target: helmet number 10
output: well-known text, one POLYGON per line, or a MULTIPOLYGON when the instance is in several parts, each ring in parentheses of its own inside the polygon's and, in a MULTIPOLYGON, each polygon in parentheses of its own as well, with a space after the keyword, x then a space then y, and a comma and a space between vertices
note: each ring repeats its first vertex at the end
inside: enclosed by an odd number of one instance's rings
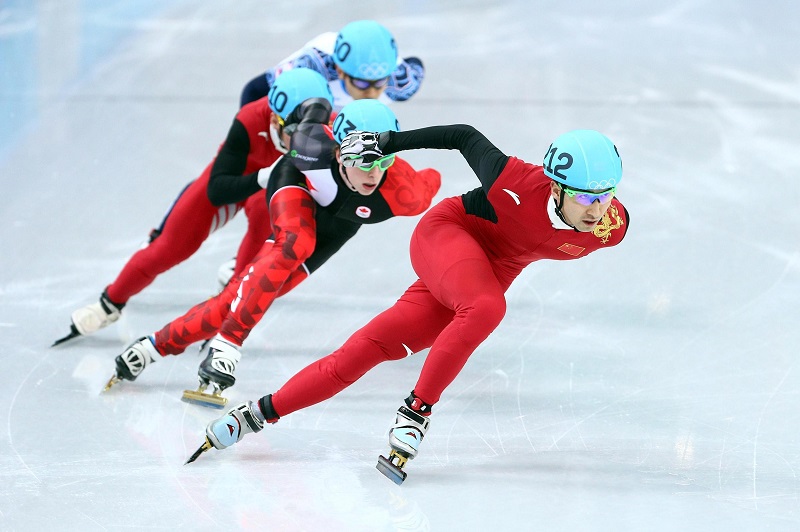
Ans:
POLYGON ((573 159, 572 155, 566 152, 562 152, 557 159, 560 163, 553 167, 553 159, 558 148, 551 145, 550 148, 545 156, 546 168, 552 174, 566 181, 568 177, 560 171, 565 170, 571 167, 573 163, 573 159))
POLYGON ((272 89, 270 91, 268 98, 269 103, 272 109, 279 114, 283 113, 284 110, 288 102, 288 96, 285 92, 277 90, 277 85, 273 85, 272 89))

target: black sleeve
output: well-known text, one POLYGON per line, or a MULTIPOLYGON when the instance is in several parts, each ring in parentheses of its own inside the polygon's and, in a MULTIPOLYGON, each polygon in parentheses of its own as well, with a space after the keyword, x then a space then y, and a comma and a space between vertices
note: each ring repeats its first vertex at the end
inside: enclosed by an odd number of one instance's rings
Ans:
POLYGON ((483 134, 470 125, 459 124, 446 126, 435 126, 401 132, 385 132, 380 135, 379 145, 382 151, 387 154, 407 150, 424 148, 429 149, 454 149, 459 150, 476 175, 487 192, 503 170, 508 160, 507 156, 487 139, 483 134))
POLYGON ((242 91, 240 99, 240 107, 259 99, 267 95, 269 91, 269 86, 265 74, 261 73, 256 77, 246 84, 242 91))
POLYGON ((213 164, 207 189, 207 195, 213 205, 218 206, 240 202, 262 189, 257 182, 258 172, 242 175, 247 165, 247 160, 250 149, 249 137, 243 124, 237 119, 233 123, 225 140, 213 164))
POLYGON ((333 154, 337 144, 328 136, 324 124, 309 122, 302 122, 292 134, 290 144, 290 152, 285 158, 289 159, 296 168, 302 172, 330 167, 330 163, 333 158, 333 154))

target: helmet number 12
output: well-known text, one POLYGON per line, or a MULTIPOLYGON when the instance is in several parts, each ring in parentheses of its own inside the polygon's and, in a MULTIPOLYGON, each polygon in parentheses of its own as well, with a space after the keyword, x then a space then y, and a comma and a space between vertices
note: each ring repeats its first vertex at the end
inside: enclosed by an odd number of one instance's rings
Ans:
POLYGON ((545 157, 547 170, 554 175, 566 181, 568 177, 560 171, 565 170, 571 167, 573 163, 573 159, 572 155, 566 152, 562 152, 557 159, 561 163, 553 167, 553 159, 558 148, 551 146, 545 157))

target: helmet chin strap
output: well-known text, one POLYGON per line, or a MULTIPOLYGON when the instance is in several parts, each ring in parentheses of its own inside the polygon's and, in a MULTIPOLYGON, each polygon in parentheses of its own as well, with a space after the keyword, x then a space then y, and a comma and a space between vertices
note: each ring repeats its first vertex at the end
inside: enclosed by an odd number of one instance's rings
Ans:
POLYGON ((574 230, 574 231, 579 232, 577 228, 573 225, 567 221, 562 212, 561 208, 563 204, 565 195, 564 189, 560 186, 560 194, 559 198, 555 203, 555 211, 557 215, 563 222, 574 230))
POLYGON ((269 129, 270 138, 274 145, 277 150, 284 154, 288 153, 288 150, 283 143, 280 136, 280 131, 272 124, 270 124, 269 129))
POLYGON ((346 171, 344 167, 340 162, 339 164, 339 169, 340 175, 345 183, 352 191, 357 192, 357 189, 352 183, 347 176, 346 171))

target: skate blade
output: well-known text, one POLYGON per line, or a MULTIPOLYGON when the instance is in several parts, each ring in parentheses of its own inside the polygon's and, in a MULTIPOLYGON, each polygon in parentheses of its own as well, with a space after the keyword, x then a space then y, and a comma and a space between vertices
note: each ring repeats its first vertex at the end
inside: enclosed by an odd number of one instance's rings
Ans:
POLYGON ((120 382, 121 380, 115 373, 109 380, 108 382, 103 389, 101 393, 106 392, 115 384, 120 382))
POLYGON ((402 485, 408 474, 382 455, 380 455, 376 467, 382 474, 398 485, 402 485))
POLYGON ((228 399, 218 394, 220 393, 212 394, 205 393, 199 390, 184 390, 181 400, 188 403, 212 408, 221 409, 225 407, 228 401, 228 399))
POLYGON ((184 465, 194 462, 201 454, 211 449, 213 446, 207 437, 205 441, 192 455, 185 463, 184 465))
POLYGON ((56 340, 51 346, 52 347, 58 346, 75 338, 82 336, 76 328, 74 324, 71 324, 71 329, 69 333, 65 336, 56 340))

